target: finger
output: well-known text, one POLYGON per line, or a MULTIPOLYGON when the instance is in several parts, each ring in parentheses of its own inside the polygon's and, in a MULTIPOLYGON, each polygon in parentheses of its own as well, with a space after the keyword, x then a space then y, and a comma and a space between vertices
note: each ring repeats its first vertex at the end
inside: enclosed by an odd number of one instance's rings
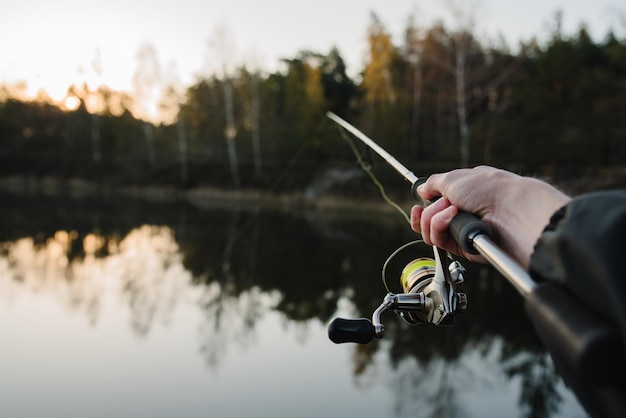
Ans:
POLYGON ((445 249, 452 250, 451 246, 454 241, 450 233, 449 229, 451 221, 458 213, 458 209, 454 206, 449 206, 433 216, 430 222, 430 239, 433 245, 445 249))
POLYGON ((440 182, 441 174, 433 174, 422 184, 417 188, 417 192, 423 199, 427 200, 431 200, 436 197, 441 196, 441 193, 438 186, 440 182))
POLYGON ((420 219, 420 228, 423 239, 425 243, 429 245, 433 245, 431 238, 431 221, 434 216, 438 213, 445 209, 449 206, 449 200, 443 198, 436 201, 422 211, 420 219))
POLYGON ((420 221, 423 210, 422 206, 416 205, 411 208, 411 211, 410 216, 411 214, 410 221, 412 230, 418 233, 420 233, 421 232, 420 221))
POLYGON ((452 189, 461 187, 459 183, 462 182, 466 182, 471 175, 477 173, 472 169, 457 169, 444 173, 432 174, 417 190, 419 195, 423 198, 429 200, 439 196, 444 196, 453 201, 455 205, 459 203, 454 200, 458 197, 450 195, 454 194, 452 189))

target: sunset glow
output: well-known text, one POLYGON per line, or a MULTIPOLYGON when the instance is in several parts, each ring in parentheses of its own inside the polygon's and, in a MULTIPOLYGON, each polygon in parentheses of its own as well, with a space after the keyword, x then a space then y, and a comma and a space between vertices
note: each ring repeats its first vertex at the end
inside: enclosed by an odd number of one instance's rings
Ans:
MULTIPOLYGON (((137 77, 140 67, 138 52, 148 44, 156 51, 153 72, 157 78, 155 86, 162 90, 163 85, 175 83, 183 87, 225 66, 253 65, 270 71, 276 69, 281 59, 296 56, 299 51, 308 50, 326 53, 334 46, 338 47, 351 72, 357 72, 364 63, 366 30, 372 11, 376 13, 400 44, 409 16, 413 15, 418 25, 425 26, 442 19, 453 27, 455 23, 449 7, 425 1, 392 0, 382 5, 374 0, 356 2, 296 4, 288 2, 254 2, 236 0, 226 3, 164 0, 127 2, 98 0, 87 4, 74 0, 52 3, 39 0, 26 0, 3 8, 0 18, 0 57, 0 85, 17 92, 16 97, 27 99, 44 98, 67 109, 77 105, 68 94, 69 87, 87 85, 92 92, 103 86, 127 94, 139 103, 137 77), (218 33, 228 32, 228 63, 220 62, 224 59, 218 33)), ((473 9, 476 32, 497 40, 500 35, 515 49, 519 41, 544 36, 553 28, 555 12, 563 11, 563 30, 572 33, 585 21, 593 37, 603 37, 610 28, 623 35, 625 10, 622 0, 587 1, 560 1, 498 2, 497 1, 463 2, 463 7, 473 9)), ((157 118, 156 99, 153 94, 149 104, 134 110, 143 118, 157 118)))
POLYGON ((71 111, 75 110, 79 107, 80 103, 80 101, 77 97, 73 96, 69 96, 65 98, 64 103, 64 108, 67 110, 71 111))

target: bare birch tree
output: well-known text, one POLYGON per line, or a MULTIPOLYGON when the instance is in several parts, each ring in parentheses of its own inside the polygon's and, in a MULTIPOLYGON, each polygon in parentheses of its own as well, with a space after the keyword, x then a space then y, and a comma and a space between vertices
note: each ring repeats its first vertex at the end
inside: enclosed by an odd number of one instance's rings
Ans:
POLYGON ((423 84, 422 64, 423 46, 421 41, 419 32, 414 21, 414 16, 411 16, 409 22, 405 35, 405 55, 409 63, 409 77, 412 81, 411 85, 410 106, 411 110, 410 115, 409 146, 412 154, 419 149, 419 137, 418 132, 423 84))
POLYGON ((251 75, 251 108, 252 130, 252 134, 253 156, 255 177, 258 182, 262 176, 261 140, 260 133, 260 106, 259 83, 259 72, 255 69, 251 75))
POLYGON ((459 126, 460 148, 460 163, 463 168, 469 165, 470 154, 468 112, 467 110, 468 102, 468 80, 469 74, 468 61, 471 50, 475 44, 473 35, 475 26, 475 21, 474 17, 476 9, 476 2, 465 3, 449 0, 448 4, 457 26, 452 36, 452 42, 454 50, 454 71, 456 98, 456 110, 459 126), (462 6, 466 6, 465 10, 462 6))
POLYGON ((134 95, 136 100, 135 111, 143 122, 144 134, 146 139, 148 160, 152 168, 155 168, 157 163, 153 121, 156 116, 151 108, 155 106, 160 93, 161 85, 161 73, 160 66, 155 48, 149 44, 144 44, 139 50, 137 54, 137 68, 133 78, 134 95))
MULTIPOLYGON (((513 72, 509 69, 505 69, 501 75, 495 75, 491 73, 492 68, 489 64, 489 53, 482 48, 475 36, 475 16, 478 5, 477 1, 462 2, 450 0, 446 4, 455 25, 449 33, 442 26, 433 28, 425 41, 432 44, 424 44, 424 48, 420 51, 422 60, 434 65, 447 75, 453 86, 453 93, 448 97, 444 95, 438 99, 438 106, 442 106, 442 100, 452 105, 456 119, 456 125, 459 141, 459 155, 460 165, 464 167, 469 166, 471 158, 470 154, 471 146, 470 142, 471 130, 470 115, 477 105, 493 96, 495 89, 513 72), (437 46, 433 48, 433 41, 437 46)), ((438 133, 441 134, 442 124, 437 124, 438 133)), ((442 116, 438 109, 438 118, 442 116)))
POLYGON ((161 119, 167 123, 175 123, 176 127, 180 168, 180 180, 183 185, 187 184, 189 179, 188 156, 188 140, 184 121, 179 111, 181 102, 183 101, 183 94, 179 92, 181 91, 180 82, 176 76, 172 73, 169 78, 168 86, 165 90, 159 104, 159 109, 161 113, 161 119))
POLYGON ((235 124, 234 110, 233 89, 232 81, 234 69, 234 43, 230 35, 226 26, 221 26, 217 28, 214 39, 209 42, 209 46, 213 49, 218 60, 223 82, 225 121, 224 135, 226 140, 229 165, 234 185, 240 187, 240 180, 235 140, 237 135, 237 128, 235 124))
POLYGON ((225 107, 226 125, 224 132, 226 140, 230 167, 234 185, 239 188, 240 182, 238 167, 237 155, 235 143, 235 139, 237 134, 237 130, 234 118, 234 105, 232 87, 232 80, 227 74, 223 81, 225 107))
MULTIPOLYGON (((102 159, 101 150, 101 139, 100 118, 97 110, 90 113, 91 115, 91 125, 92 147, 92 158, 95 163, 100 163, 102 159)), ((97 48, 95 57, 92 61, 92 68, 96 78, 98 83, 102 74, 102 61, 100 52, 97 48)))

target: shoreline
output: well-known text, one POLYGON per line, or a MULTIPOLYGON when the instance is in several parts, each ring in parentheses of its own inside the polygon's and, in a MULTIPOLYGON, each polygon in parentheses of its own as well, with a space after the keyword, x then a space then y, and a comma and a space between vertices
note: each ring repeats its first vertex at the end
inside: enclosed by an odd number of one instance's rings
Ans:
MULTIPOLYGON (((317 210, 325 212, 333 212, 386 214, 398 213, 373 190, 371 197, 352 198, 344 197, 337 193, 329 192, 314 199, 306 198, 303 193, 274 193, 257 190, 248 190, 222 189, 206 186, 185 189, 168 186, 139 186, 135 185, 123 186, 115 186, 87 181, 82 179, 62 179, 49 177, 41 178, 12 176, 0 178, 0 192, 9 194, 52 197, 66 197, 74 199, 109 199, 118 197, 156 202, 186 202, 200 208, 208 209, 215 208, 226 208, 256 210, 268 209, 275 210, 317 210)), ((407 200, 395 202, 408 211, 413 203, 407 189, 407 200)))
MULTIPOLYGON (((120 186, 75 178, 7 176, 0 178, 0 192, 9 194, 80 199, 96 198, 101 199, 122 198, 143 200, 151 202, 186 202, 200 208, 226 208, 256 210, 264 209, 279 210, 312 210, 337 213, 362 213, 381 214, 398 213, 374 190, 365 196, 355 197, 345 197, 338 191, 330 191, 314 198, 307 198, 304 193, 293 192, 277 193, 255 189, 224 189, 208 186, 184 188, 172 186, 140 185, 128 185, 120 186)), ((572 196, 599 190, 626 188, 626 167, 601 170, 580 176, 561 178, 540 177, 572 196)), ((414 203, 407 187, 406 198, 398 199, 395 203, 408 212, 414 203)))

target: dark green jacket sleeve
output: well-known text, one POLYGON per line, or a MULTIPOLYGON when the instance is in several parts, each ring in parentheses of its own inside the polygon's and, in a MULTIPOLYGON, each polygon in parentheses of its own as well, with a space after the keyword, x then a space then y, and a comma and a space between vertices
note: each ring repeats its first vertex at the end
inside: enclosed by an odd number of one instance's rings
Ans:
POLYGON ((619 326, 622 337, 626 335, 626 190, 618 191, 600 192, 579 196, 555 213, 536 245, 531 258, 530 273, 537 281, 548 280, 561 283, 574 294, 577 299, 619 326))

